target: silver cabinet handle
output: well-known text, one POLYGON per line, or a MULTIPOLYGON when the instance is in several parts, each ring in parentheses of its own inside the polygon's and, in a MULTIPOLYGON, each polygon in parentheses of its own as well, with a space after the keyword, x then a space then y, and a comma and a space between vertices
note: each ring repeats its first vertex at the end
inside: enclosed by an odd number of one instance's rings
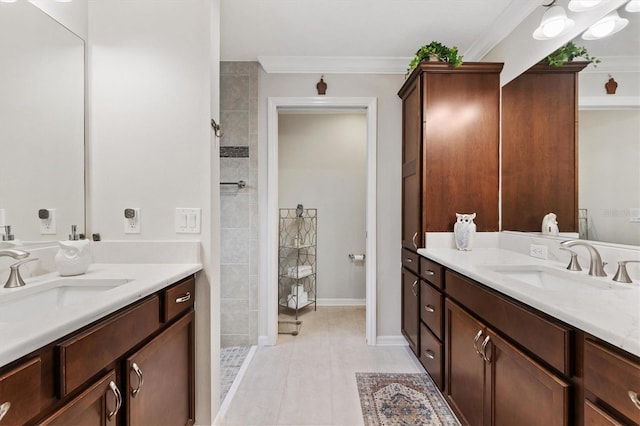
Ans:
POLYGON ((135 396, 139 393, 144 381, 142 372, 138 365, 134 362, 131 367, 131 368, 138 378, 138 385, 136 389, 132 389, 131 394, 132 392, 132 397, 137 397, 135 396))
POLYGON ((410 258, 405 258, 405 259, 407 263, 411 263, 414 261, 410 258))
POLYGON ((483 332, 482 330, 479 330, 476 335, 474 339, 474 343, 473 344, 476 352, 481 358, 482 356, 479 349, 477 345, 479 338, 482 336, 483 332))
POLYGON ((7 401, 0 405, 0 420, 2 420, 6 415, 9 411, 11 407, 11 402, 7 401))
POLYGON ((489 343, 491 339, 489 335, 487 335, 482 344, 481 349, 481 356, 486 362, 490 363, 492 361, 491 360, 486 354, 486 347, 488 343, 489 343))
POLYGON ((191 295, 190 292, 188 292, 183 296, 179 297, 175 299, 175 303, 183 303, 188 301, 191 299, 191 295))
POLYGON ((424 271, 424 274, 428 276, 434 276, 435 274, 436 273, 432 270, 428 270, 424 271))
POLYGON ((432 360, 435 359, 435 355, 433 351, 429 350, 425 350, 424 353, 424 354, 427 358, 432 360))
POLYGON ((415 249, 418 249, 417 242, 416 244, 416 239, 418 235, 418 232, 415 232, 412 238, 412 242, 415 249))
POLYGON ((418 284, 418 280, 416 280, 412 285, 412 290, 411 288, 413 295, 417 297, 418 295, 416 291, 415 290, 416 285, 418 284))
POLYGON ((110 381, 109 385, 110 389, 114 395, 116 401, 116 405, 115 409, 107 414, 107 420, 109 420, 117 414, 120 409, 122 405, 122 396, 116 384, 112 381, 110 381))
POLYGON ((434 307, 431 305, 425 305, 424 308, 427 312, 432 313, 436 312, 435 311, 434 307))
POLYGON ((628 395, 631 400, 636 407, 637 408, 640 410, 640 400, 637 393, 629 390, 628 393, 628 395))

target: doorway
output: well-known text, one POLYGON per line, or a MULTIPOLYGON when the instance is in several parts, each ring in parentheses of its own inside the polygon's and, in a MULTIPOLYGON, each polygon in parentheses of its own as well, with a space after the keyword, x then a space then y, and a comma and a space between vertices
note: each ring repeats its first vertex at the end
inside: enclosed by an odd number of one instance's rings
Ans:
POLYGON ((376 345, 376 140, 377 98, 349 98, 314 97, 310 98, 268 98, 268 121, 266 198, 261 216, 266 224, 264 238, 266 243, 262 245, 264 251, 262 268, 266 272, 265 289, 266 297, 261 298, 261 307, 266 313, 266 339, 261 339, 261 345, 275 345, 277 341, 278 325, 278 273, 279 205, 279 114, 283 112, 302 111, 316 112, 337 109, 363 113, 366 117, 366 204, 365 247, 366 257, 365 270, 366 342, 370 345, 376 345))

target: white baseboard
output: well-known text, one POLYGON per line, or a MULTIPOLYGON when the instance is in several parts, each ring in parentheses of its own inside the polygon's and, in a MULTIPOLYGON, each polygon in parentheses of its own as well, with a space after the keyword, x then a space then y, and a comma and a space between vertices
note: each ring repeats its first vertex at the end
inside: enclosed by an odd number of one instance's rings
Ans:
POLYGON ((263 335, 259 336, 258 337, 258 345, 259 347, 270 346, 275 346, 276 344, 276 340, 274 339, 269 338, 269 336, 263 335))
POLYGON ((400 335, 395 336, 377 336, 376 341, 376 346, 409 346, 404 336, 400 335))
POLYGON ((339 298, 317 298, 317 306, 366 306, 366 299, 339 298))

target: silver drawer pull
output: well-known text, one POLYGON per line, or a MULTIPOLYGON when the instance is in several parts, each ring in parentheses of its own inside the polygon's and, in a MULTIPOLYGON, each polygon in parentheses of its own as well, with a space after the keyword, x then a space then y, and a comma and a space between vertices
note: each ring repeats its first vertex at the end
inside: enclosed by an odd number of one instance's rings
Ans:
POLYGON ((640 400, 637 393, 633 391, 628 391, 628 395, 631 400, 636 407, 637 408, 640 410, 640 400))
POLYGON ((435 274, 436 273, 432 270, 426 270, 424 273, 425 275, 430 276, 434 276, 435 274))
POLYGON ((431 305, 425 305, 424 308, 427 312, 432 313, 436 312, 435 311, 434 307, 431 305))
POLYGON ((138 385, 136 389, 132 389, 131 394, 132 392, 132 397, 137 397, 135 396, 139 393, 144 381, 142 372, 138 365, 134 362, 131 367, 131 368, 138 378, 138 385))
POLYGON ((112 393, 114 394, 116 402, 116 406, 115 409, 107 414, 107 420, 109 420, 117 414, 120 409, 122 405, 122 396, 116 384, 112 381, 110 381, 109 386, 112 393))
POLYGON ((427 358, 432 360, 435 359, 435 355, 433 351, 429 350, 425 350, 427 351, 424 351, 424 354, 427 358))
POLYGON ((412 285, 412 286, 411 290, 414 296, 417 297, 418 295, 417 290, 416 292, 415 288, 418 283, 418 280, 416 280, 412 285))
POLYGON ((407 258, 405 259, 407 263, 412 263, 413 261, 411 258, 407 258))
POLYGON ((0 420, 2 420, 9 411, 11 407, 11 404, 8 400, 0 405, 0 420))
POLYGON ((473 342, 474 348, 477 354, 481 357, 483 357, 482 356, 479 349, 477 345, 479 338, 482 336, 483 332, 482 330, 479 330, 476 335, 473 342))
POLYGON ((175 303, 183 303, 188 301, 191 299, 191 295, 190 292, 188 292, 183 296, 179 297, 175 299, 175 303))
POLYGON ((481 356, 486 362, 490 363, 491 361, 490 357, 487 356, 486 351, 486 347, 488 343, 489 343, 491 339, 489 335, 487 335, 482 344, 481 349, 481 356))
POLYGON ((416 239, 418 235, 418 232, 415 232, 412 238, 412 242, 415 249, 418 249, 417 242, 416 244, 416 239))

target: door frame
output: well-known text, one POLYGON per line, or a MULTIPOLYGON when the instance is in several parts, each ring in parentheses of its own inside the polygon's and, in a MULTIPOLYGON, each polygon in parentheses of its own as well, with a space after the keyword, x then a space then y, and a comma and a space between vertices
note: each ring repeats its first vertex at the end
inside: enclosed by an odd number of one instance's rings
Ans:
POLYGON ((266 274, 266 297, 262 298, 260 309, 266 313, 266 339, 260 341, 264 345, 276 345, 278 330, 278 179, 278 114, 281 109, 327 110, 332 108, 362 110, 366 111, 367 147, 366 222, 366 260, 365 264, 366 284, 366 342, 370 345, 376 345, 376 310, 377 304, 376 299, 377 291, 376 268, 377 190, 376 168, 377 162, 377 97, 316 97, 268 97, 267 122, 268 127, 267 140, 267 151, 266 210, 260 215, 266 226, 266 242, 261 245, 267 251, 261 263, 266 274))

